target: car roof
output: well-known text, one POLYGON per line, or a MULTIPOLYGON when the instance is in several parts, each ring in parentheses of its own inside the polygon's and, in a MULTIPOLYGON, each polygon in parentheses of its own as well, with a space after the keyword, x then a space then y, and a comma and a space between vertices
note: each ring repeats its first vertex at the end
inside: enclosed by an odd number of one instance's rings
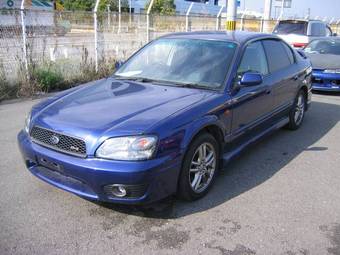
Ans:
POLYGON ((160 38, 168 38, 191 39, 197 39, 210 40, 229 41, 236 42, 240 44, 243 44, 249 41, 255 39, 270 38, 277 39, 281 39, 275 35, 262 33, 253 32, 237 31, 196 31, 194 32, 186 32, 174 33, 163 36, 160 38))
POLYGON ((297 23, 306 22, 304 23, 312 22, 316 22, 325 23, 325 22, 321 20, 311 19, 284 19, 279 21, 280 22, 290 22, 295 23, 293 22, 297 23))

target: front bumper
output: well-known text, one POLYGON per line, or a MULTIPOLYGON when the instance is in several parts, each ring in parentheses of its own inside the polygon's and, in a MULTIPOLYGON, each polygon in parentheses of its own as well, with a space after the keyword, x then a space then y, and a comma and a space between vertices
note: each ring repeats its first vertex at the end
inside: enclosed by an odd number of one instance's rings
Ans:
POLYGON ((312 89, 316 91, 323 91, 336 92, 340 92, 340 74, 338 73, 326 73, 322 70, 313 70, 312 79, 312 89))
POLYGON ((147 203, 159 200, 168 196, 176 192, 177 186, 177 181, 181 165, 181 156, 173 157, 164 157, 151 160, 133 162, 129 161, 117 161, 94 158, 95 157, 80 158, 55 151, 36 144, 31 141, 26 132, 22 131, 18 134, 18 144, 28 170, 34 175, 40 179, 52 185, 64 190, 88 199, 108 202, 130 204, 138 204, 147 203), (105 191, 104 187, 113 184, 121 184, 129 186, 141 186, 146 188, 140 197, 126 198, 121 198, 108 195, 105 191))
POLYGON ((340 86, 332 86, 330 83, 328 86, 322 85, 324 86, 320 86, 320 84, 314 83, 312 84, 312 88, 314 91, 318 91, 333 92, 340 92, 340 86))

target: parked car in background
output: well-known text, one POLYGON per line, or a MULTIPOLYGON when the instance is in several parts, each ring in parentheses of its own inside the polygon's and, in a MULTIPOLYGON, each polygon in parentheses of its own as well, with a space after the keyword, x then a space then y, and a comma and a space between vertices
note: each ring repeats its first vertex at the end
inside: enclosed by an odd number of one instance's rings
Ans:
POLYGON ((127 60, 111 77, 86 84, 58 94, 34 106, 26 121, 25 127, 18 135, 19 146, 28 170, 37 177, 57 187, 89 199, 111 202, 135 204, 155 201, 175 193, 187 200, 194 200, 203 197, 211 187, 223 162, 228 162, 248 145, 258 140, 269 133, 284 126, 294 130, 300 127, 311 100, 311 68, 309 60, 303 58, 277 36, 256 33, 238 32, 231 33, 219 32, 193 32, 171 34, 152 41, 127 60))
POLYGON ((322 37, 331 36, 335 35, 330 27, 325 23, 321 21, 313 20, 280 20, 272 32, 277 35, 296 48, 302 48, 306 46, 310 42, 315 39, 322 37))
POLYGON ((313 69, 312 78, 312 86, 313 90, 326 91, 340 91, 340 38, 334 37, 330 38, 317 39, 313 41, 306 46, 304 50, 305 54, 311 61, 313 69))

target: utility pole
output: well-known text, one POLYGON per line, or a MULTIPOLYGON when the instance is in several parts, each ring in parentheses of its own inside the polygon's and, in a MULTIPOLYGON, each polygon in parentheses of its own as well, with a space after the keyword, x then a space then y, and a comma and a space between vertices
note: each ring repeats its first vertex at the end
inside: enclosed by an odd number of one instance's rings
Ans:
POLYGON ((268 30, 270 30, 271 11, 272 9, 272 0, 265 0, 264 11, 263 20, 264 18, 264 26, 263 31, 266 32, 272 32, 268 30))
POLYGON ((237 0, 226 0, 227 12, 227 18, 226 29, 232 31, 236 30, 236 26, 237 10, 237 0))
POLYGON ((284 14, 285 0, 282 0, 281 9, 281 11, 279 19, 281 20, 282 19, 284 14))

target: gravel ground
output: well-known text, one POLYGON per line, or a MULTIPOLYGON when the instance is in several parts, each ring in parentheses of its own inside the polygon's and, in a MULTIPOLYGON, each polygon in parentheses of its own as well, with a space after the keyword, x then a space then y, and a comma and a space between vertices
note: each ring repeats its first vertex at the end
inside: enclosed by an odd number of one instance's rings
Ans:
POLYGON ((311 109, 307 114, 303 127, 295 132, 281 130, 251 147, 221 173, 212 190, 204 199, 191 203, 182 202, 171 198, 148 208, 121 206, 98 205, 48 185, 31 175, 24 167, 16 142, 16 135, 23 126, 26 113, 39 100, 0 104, 0 254, 171 254, 221 254, 226 255, 271 254, 340 254, 340 96, 326 95, 314 95, 311 109))

